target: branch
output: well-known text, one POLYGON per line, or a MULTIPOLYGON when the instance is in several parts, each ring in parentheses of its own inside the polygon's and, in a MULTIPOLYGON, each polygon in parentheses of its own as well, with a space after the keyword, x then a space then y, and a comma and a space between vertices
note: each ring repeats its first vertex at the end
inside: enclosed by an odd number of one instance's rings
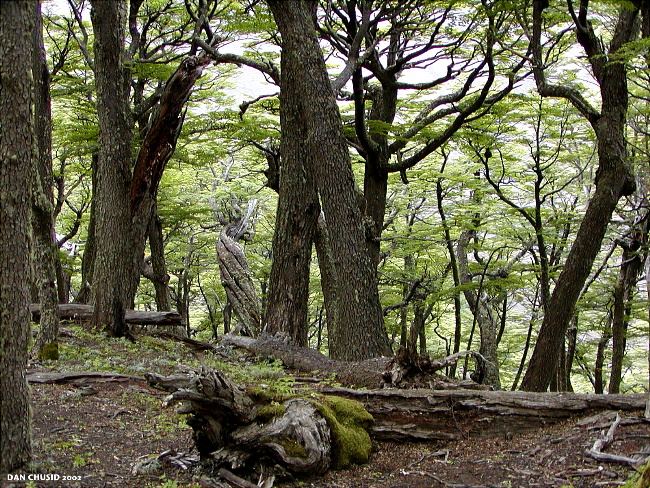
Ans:
MULTIPOLYGON (((545 74, 545 67, 543 61, 541 40, 542 22, 542 13, 543 9, 542 2, 533 2, 533 24, 531 45, 533 64, 533 73, 539 95, 543 97, 550 97, 563 98, 567 100, 593 125, 596 123, 600 116, 599 111, 594 108, 582 95, 577 89, 569 86, 551 84, 547 82, 545 74)), ((567 1, 572 12, 572 1, 567 1)), ((573 13, 572 15, 577 22, 578 17, 573 13)))
POLYGON ((255 69, 269 76, 275 84, 280 85, 280 72, 277 66, 272 61, 258 61, 247 57, 229 53, 220 53, 212 46, 201 39, 196 38, 192 40, 199 46, 214 60, 215 64, 221 64, 230 63, 238 65, 244 65, 255 69))

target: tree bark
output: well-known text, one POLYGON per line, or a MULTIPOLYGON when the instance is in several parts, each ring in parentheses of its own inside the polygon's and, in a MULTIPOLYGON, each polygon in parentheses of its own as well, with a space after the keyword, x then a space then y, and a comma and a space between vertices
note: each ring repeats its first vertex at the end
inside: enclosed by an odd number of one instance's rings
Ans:
POLYGON ((57 340, 59 323, 57 311, 58 296, 56 283, 57 279, 55 262, 59 253, 55 243, 53 213, 54 209, 53 180, 51 150, 51 108, 49 76, 43 41, 42 17, 39 3, 36 9, 36 27, 34 31, 33 71, 34 80, 35 132, 37 151, 35 163, 36 173, 34 180, 32 227, 34 242, 33 256, 35 268, 35 280, 42 312, 40 331, 32 348, 31 356, 49 359, 58 359, 58 344, 57 340))
MULTIPOLYGON (((281 93, 290 90, 296 95, 291 109, 298 118, 294 133, 283 131, 282 139, 291 138, 304 143, 304 175, 314 175, 329 232, 333 262, 337 280, 339 323, 345 324, 330 341, 330 353, 336 358, 356 360, 392 354, 384 324, 375 271, 366 250, 364 222, 356 198, 354 177, 335 95, 331 87, 316 33, 314 22, 316 1, 285 1, 269 0, 269 4, 282 38, 282 71, 281 93)), ((314 227, 319 211, 314 209, 314 227)), ((311 192, 310 186, 305 184, 306 191, 311 192)), ((287 111, 287 99, 283 99, 287 111)))
POLYGON ((222 284, 226 292, 228 301, 239 321, 238 328, 244 330, 247 334, 255 337, 260 334, 261 316, 261 311, 259 299, 252 280, 250 270, 245 256, 243 246, 236 240, 242 236, 236 232, 237 224, 229 224, 221 230, 216 246, 222 284))
MULTIPOLYGON (((489 307, 481 295, 482 293, 481 287, 476 291, 465 288, 464 295, 469 307, 472 312, 479 327, 480 335, 480 344, 479 353, 483 355, 488 361, 484 375, 480 382, 497 388, 501 388, 497 352, 497 334, 498 326, 493 315, 493 311, 489 307)), ((466 231, 459 237, 456 248, 456 254, 461 283, 466 286, 472 283, 469 273, 466 247, 470 239, 475 233, 475 231, 466 231)))
POLYGON ((531 391, 546 391, 556 373, 558 365, 558 352, 564 345, 565 334, 575 310, 575 306, 593 263, 598 253, 609 222, 619 199, 635 192, 634 178, 627 160, 625 129, 628 98, 626 68, 624 62, 609 58, 609 54, 614 56, 624 43, 632 39, 637 11, 622 9, 608 53, 602 52, 601 44, 590 24, 586 20, 588 3, 582 3, 580 14, 575 19, 578 38, 587 55, 600 88, 602 106, 599 114, 574 92, 563 87, 548 85, 544 73, 541 48, 542 2, 533 2, 533 53, 535 78, 541 96, 566 96, 590 122, 597 138, 599 163, 595 183, 596 187, 563 268, 549 301, 536 344, 520 389, 531 391))
POLYGON ((183 110, 190 96, 195 83, 201 76, 204 68, 210 61, 209 57, 187 56, 166 83, 159 103, 151 116, 149 128, 146 133, 137 158, 130 183, 131 236, 132 242, 131 254, 132 258, 131 273, 128 285, 127 297, 129 302, 133 302, 137 291, 140 275, 144 265, 144 253, 147 235, 155 210, 158 187, 167 163, 172 156, 184 121, 183 110))
POLYGON ((96 254, 92 285, 92 292, 95 316, 92 323, 95 328, 105 330, 109 335, 118 337, 128 335, 129 331, 124 319, 125 308, 132 308, 130 286, 132 273, 131 212, 129 205, 129 194, 131 179, 131 158, 132 120, 129 107, 129 71, 125 64, 126 56, 124 38, 127 14, 127 6, 124 0, 111 1, 91 0, 91 19, 95 36, 94 47, 98 118, 99 122, 99 140, 95 202, 95 234, 96 254))
MULTIPOLYGON (((647 246, 648 236, 648 215, 641 215, 639 220, 641 224, 633 233, 629 242, 619 242, 623 249, 618 279, 614 291, 614 300, 612 322, 612 360, 608 393, 619 393, 623 373, 623 362, 627 340, 627 333, 632 303, 632 296, 647 258, 642 249, 647 246)), ((644 209, 643 214, 647 214, 644 209)))
POLYGON ((26 466, 31 461, 31 419, 26 371, 29 331, 30 223, 33 185, 35 176, 36 143, 34 134, 33 91, 33 49, 38 5, 36 1, 2 1, 0 5, 0 112, 2 116, 0 127, 0 270, 2 277, 0 284, 0 392, 0 473, 7 473, 26 466))
POLYGON ((154 206, 148 232, 148 236, 151 254, 151 280, 154 286, 157 311, 167 311, 172 309, 169 291, 169 276, 167 269, 164 251, 164 243, 162 229, 162 222, 157 210, 157 206, 154 206))
MULTIPOLYGON (((308 301, 312 244, 316 236, 317 222, 321 212, 314 172, 314 146, 308 141, 304 103, 318 103, 306 100, 302 78, 306 76, 305 68, 300 66, 301 58, 299 32, 290 35, 284 31, 290 29, 276 20, 282 34, 283 44, 281 63, 280 120, 281 127, 279 195, 272 249, 273 255, 267 305, 264 321, 264 329, 271 334, 281 331, 287 333, 296 344, 306 347, 308 338, 308 301)), ((274 2, 268 2, 275 15, 282 15, 274 2)))

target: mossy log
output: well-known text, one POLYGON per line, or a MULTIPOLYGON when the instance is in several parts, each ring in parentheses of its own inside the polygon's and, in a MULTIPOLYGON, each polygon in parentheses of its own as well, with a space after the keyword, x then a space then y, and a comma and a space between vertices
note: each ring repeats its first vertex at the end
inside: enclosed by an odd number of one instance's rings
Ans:
POLYGON ((251 474, 258 465, 278 465, 292 473, 320 474, 331 468, 342 468, 351 463, 367 462, 371 447, 370 437, 367 431, 371 427, 372 418, 358 402, 340 398, 330 399, 319 395, 287 398, 271 398, 251 392, 234 383, 220 371, 206 370, 190 375, 165 377, 150 373, 145 376, 151 386, 172 392, 165 400, 165 406, 181 402, 179 413, 189 414, 188 423, 192 428, 195 444, 201 457, 217 474, 220 467, 251 474))
POLYGON ((358 390, 343 388, 323 388, 320 393, 358 400, 374 418, 375 422, 371 437, 380 440, 413 441, 450 440, 472 437, 508 437, 515 434, 536 429, 574 417, 586 416, 594 412, 609 410, 643 413, 647 394, 616 394, 608 395, 561 393, 544 393, 474 390, 386 389, 378 390, 358 390))

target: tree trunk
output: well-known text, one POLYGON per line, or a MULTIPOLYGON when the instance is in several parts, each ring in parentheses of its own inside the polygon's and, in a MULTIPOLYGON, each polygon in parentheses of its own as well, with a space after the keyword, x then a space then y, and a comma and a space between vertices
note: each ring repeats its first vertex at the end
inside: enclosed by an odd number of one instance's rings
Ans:
POLYGON ((126 55, 124 41, 127 12, 127 6, 124 0, 110 1, 92 0, 91 20, 94 32, 95 77, 99 126, 99 140, 95 202, 95 224, 96 254, 92 285, 92 291, 95 316, 93 322, 94 328, 103 329, 110 335, 118 337, 128 335, 128 327, 124 321, 125 308, 131 308, 132 298, 129 294, 132 273, 131 214, 129 203, 129 194, 131 179, 131 156, 132 122, 128 103, 129 97, 129 71, 125 64, 126 55))
POLYGON ((0 473, 7 473, 27 466, 31 459, 31 442, 29 392, 25 374, 27 359, 29 331, 30 224, 33 180, 37 174, 34 167, 36 142, 34 135, 33 91, 33 50, 38 4, 34 1, 2 1, 0 5, 0 112, 2 116, 0 127, 0 271, 2 275, 0 286, 0 393, 0 473))
MULTIPOLYGON (((589 24, 576 26, 579 42, 583 45, 600 86, 602 106, 599 114, 583 106, 582 111, 591 123, 597 138, 599 164, 595 182, 595 191, 590 201, 565 264, 550 298, 535 347, 520 389, 531 391, 546 391, 557 371, 558 363, 558 352, 564 345, 565 334, 575 311, 575 306, 601 245, 610 220, 617 203, 621 197, 631 195, 635 190, 634 178, 627 160, 625 129, 628 100, 626 69, 624 62, 611 59, 605 53, 601 53, 599 41, 589 24)), ((541 96, 552 96, 558 92, 549 91, 543 76, 539 39, 542 21, 541 2, 534 2, 533 22, 535 30, 533 35, 536 76, 541 96)), ((634 35, 633 28, 636 11, 623 9, 616 27, 609 53, 615 55, 617 50, 634 35)), ((581 10, 578 21, 586 19, 587 13, 581 10)), ((574 105, 580 106, 579 100, 573 97, 574 105)), ((581 9, 588 5, 583 2, 581 9)))
MULTIPOLYGON (((293 132, 282 131, 283 141, 290 139, 303 144, 305 179, 311 174, 315 177, 329 232, 333 262, 337 280, 339 323, 343 325, 336 336, 330 338, 330 351, 333 356, 343 359, 356 360, 392 354, 384 325, 375 270, 366 250, 365 229, 361 212, 357 203, 354 178, 340 115, 327 73, 314 24, 316 1, 285 1, 269 0, 269 5, 282 36, 282 75, 281 90, 286 96, 288 89, 294 98, 283 98, 284 109, 298 117, 293 132)), ((314 227, 319 211, 314 208, 314 227)), ((304 191, 311 192, 309 184, 305 182, 304 191)))
MULTIPOLYGON (((299 46, 303 41, 299 37, 299 31, 291 35, 286 31, 293 28, 290 21, 299 22, 301 17, 287 19, 286 26, 276 19, 283 38, 281 66, 280 119, 281 127, 279 197, 276 218, 276 224, 272 246, 273 256, 264 329, 271 334, 280 331, 286 332, 296 344, 306 347, 308 337, 308 302, 312 243, 316 237, 317 223, 321 212, 314 172, 314 165, 309 161, 315 158, 314 147, 307 139, 305 103, 318 103, 305 99, 303 78, 307 78, 304 69, 300 67, 301 57, 299 46)), ((275 16, 289 15, 277 3, 268 2, 275 16)))
MULTIPOLYGON (((480 287, 477 291, 466 288, 464 291, 465 298, 472 312, 479 327, 480 335, 480 344, 479 353, 483 355, 487 360, 487 367, 484 375, 479 382, 497 388, 501 388, 499 372, 497 352, 497 334, 498 326, 494 318, 492 311, 481 296, 482 291, 480 287)), ((460 237, 457 243, 456 250, 456 254, 461 283, 466 286, 472 282, 469 272, 466 247, 470 239, 475 233, 474 231, 465 231, 460 237)))
POLYGON ((245 331, 247 335, 256 336, 260 334, 261 310, 259 299, 253 283, 243 247, 237 240, 242 235, 235 231, 237 224, 228 224, 220 233, 216 246, 222 284, 227 294, 228 302, 238 319, 238 329, 245 331))
POLYGON ((53 182, 51 151, 51 108, 49 76, 43 41, 42 17, 39 4, 36 10, 36 27, 34 31, 33 71, 34 81, 35 130, 37 153, 35 162, 36 172, 34 180, 32 227, 34 242, 33 256, 35 267, 35 281, 42 313, 39 333, 32 348, 31 356, 47 359, 58 359, 58 344, 57 340, 59 323, 57 308, 58 299, 56 282, 57 278, 55 262, 58 258, 58 250, 55 244, 53 214, 54 207, 53 182))
POLYGON ((232 469, 238 469, 249 476, 262 464, 271 469, 275 463, 292 473, 320 474, 332 467, 340 469, 350 464, 367 462, 372 447, 368 431, 372 423, 372 418, 357 401, 330 399, 324 396, 298 397, 275 401, 262 395, 252 395, 243 387, 232 382, 221 371, 204 369, 199 375, 166 377, 148 373, 146 377, 150 385, 171 392, 165 405, 182 402, 183 413, 190 414, 188 424, 193 428, 195 445, 201 457, 217 469, 225 465, 232 469))
POLYGON ((88 304, 93 302, 92 286, 96 255, 96 223, 97 207, 95 195, 97 195, 97 176, 98 156, 96 151, 91 155, 91 182, 93 199, 91 199, 86 241, 83 250, 81 270, 82 278, 81 286, 76 296, 74 296, 74 302, 88 304))
POLYGON ((635 233, 630 243, 622 243, 623 251, 621 258, 621 265, 619 269, 619 275, 614 292, 614 301, 612 323, 612 362, 610 374, 609 393, 619 393, 627 339, 627 332, 631 308, 632 296, 644 266, 644 259, 642 247, 647 245, 647 218, 642 218, 641 221, 644 228, 635 233))
POLYGON ((155 206, 153 211, 151 220, 149 225, 148 236, 151 254, 151 272, 152 270, 151 280, 154 286, 157 311, 167 311, 172 309, 169 293, 169 275, 167 272, 164 250, 164 243, 162 231, 162 222, 157 210, 157 206, 155 206))
POLYGON ((144 253, 147 234, 150 228, 150 224, 155 215, 157 192, 165 167, 174 152, 184 119, 183 110, 189 98, 195 83, 202 74, 203 69, 210 61, 208 57, 187 56, 166 83, 160 101, 150 119, 150 124, 143 141, 136 161, 130 186, 131 235, 132 243, 131 253, 132 257, 131 274, 128 284, 127 298, 129 302, 133 303, 137 290, 141 271, 144 264, 144 253))
MULTIPOLYGON (((444 232, 445 238, 445 242, 450 261, 454 286, 454 293, 453 297, 454 303, 454 337, 452 354, 460 352, 460 345, 462 337, 462 323, 460 291, 460 275, 453 243, 451 239, 450 227, 445 214, 443 204, 443 197, 442 178, 436 179, 436 188, 437 206, 444 232)), ((454 378, 456 375, 456 363, 449 369, 449 377, 454 378)), ((442 166, 440 172, 443 173, 445 168, 447 159, 445 154, 445 162, 442 166)))
POLYGON ((318 218, 316 235, 314 244, 316 250, 321 282, 321 289, 323 294, 326 316, 328 339, 328 345, 331 337, 336 337, 341 326, 339 322, 338 302, 335 271, 333 265, 333 259, 331 255, 331 247, 329 233, 322 211, 318 218))

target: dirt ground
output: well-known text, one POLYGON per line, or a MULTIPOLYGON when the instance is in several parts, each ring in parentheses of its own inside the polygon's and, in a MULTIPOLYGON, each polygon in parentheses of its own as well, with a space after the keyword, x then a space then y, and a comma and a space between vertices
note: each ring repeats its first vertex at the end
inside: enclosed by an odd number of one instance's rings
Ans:
MULTIPOLYGON (((100 382, 94 380, 88 383, 64 384, 37 384, 32 386, 32 393, 37 466, 33 473, 66 476, 73 479, 48 482, 40 481, 31 486, 44 486, 96 488, 103 487, 200 487, 198 466, 183 469, 166 459, 134 475, 135 464, 170 450, 172 457, 182 453, 193 455, 191 432, 173 408, 163 409, 161 405, 164 393, 150 388, 140 381, 100 382)), ((622 485, 634 471, 629 466, 599 462, 589 457, 585 452, 611 423, 613 414, 602 414, 582 422, 576 419, 529 434, 497 439, 469 438, 448 443, 376 443, 370 463, 342 471, 331 472, 317 479, 276 482, 276 486, 325 488, 514 487, 601 487, 622 485)), ((650 424, 628 415, 616 434, 616 439, 607 452, 631 456, 645 450, 650 439, 650 424)))
MULTIPOLYGON (((106 380, 93 378, 61 384, 32 384, 33 431, 35 463, 25 475, 37 475, 38 482, 0 480, 1 487, 124 488, 190 488, 230 486, 220 479, 206 480, 197 462, 190 429, 175 407, 163 408, 162 403, 166 393, 150 388, 143 379, 106 380)), ((277 479, 274 486, 289 488, 390 488, 553 487, 578 488, 620 486, 635 472, 632 466, 598 461, 585 453, 612 423, 616 412, 603 412, 588 418, 571 420, 533 432, 499 438, 466 437, 459 441, 427 443, 376 443, 369 463, 341 471, 333 471, 314 479, 277 479)), ((150 371, 168 374, 183 362, 191 366, 192 358, 179 346, 148 340, 134 346, 125 342, 92 343, 74 336, 62 349, 70 357, 53 365, 32 365, 32 371, 93 371, 92 367, 142 376, 138 371, 150 371)), ((626 413, 616 433, 615 441, 605 450, 610 453, 629 456, 650 454, 650 424, 643 419, 626 413)))

